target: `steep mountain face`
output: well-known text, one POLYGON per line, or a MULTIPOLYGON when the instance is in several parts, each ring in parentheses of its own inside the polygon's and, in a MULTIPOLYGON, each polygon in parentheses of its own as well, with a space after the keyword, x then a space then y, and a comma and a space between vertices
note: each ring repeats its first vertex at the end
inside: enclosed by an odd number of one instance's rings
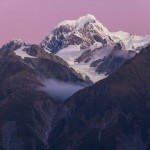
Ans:
POLYGON ((140 36, 136 36, 128 33, 122 32, 118 32, 112 33, 107 30, 107 28, 102 25, 94 16, 90 15, 85 16, 81 17, 77 20, 71 20, 65 21, 61 23, 45 38, 41 44, 41 47, 53 53, 54 53, 62 58, 73 68, 85 78, 88 78, 94 82, 95 82, 106 77, 110 74, 114 72, 127 60, 131 58, 140 51, 140 49, 150 43, 150 36, 146 36, 144 37, 140 36), (114 56, 114 50, 116 54, 114 56), (112 63, 107 63, 108 61, 112 63), (107 62, 106 61, 107 58, 107 62))
POLYGON ((111 44, 113 41, 109 35, 108 31, 102 24, 97 21, 95 17, 91 15, 86 15, 88 16, 81 17, 77 20, 71 21, 65 21, 59 24, 46 38, 42 43, 41 45, 50 51, 54 53, 55 53, 61 49, 68 47, 70 45, 80 45, 81 49, 84 49, 90 47, 88 46, 99 44, 99 46, 101 46, 105 44, 111 44))
MULTIPOLYGON (((45 86, 44 83, 50 79, 65 83, 69 83, 83 85, 82 89, 86 83, 75 71, 69 68, 67 63, 57 56, 47 52, 36 45, 31 45, 23 43, 19 41, 12 41, 0 49, 0 150, 43 150, 47 149, 47 136, 49 131, 51 127, 50 123, 56 112, 60 104, 60 100, 53 95, 51 95, 46 91, 41 89, 45 86)), ((57 89, 54 90, 59 95, 57 89)), ((53 87, 55 85, 48 85, 53 87)))
POLYGON ((107 78, 94 84, 93 86, 85 88, 69 98, 59 110, 52 122, 52 129, 49 136, 49 150, 116 150, 128 150, 132 149, 139 150, 149 150, 150 148, 149 134, 150 128, 150 96, 149 98, 150 92, 150 46, 146 46, 148 47, 142 49, 142 51, 133 58, 125 63, 117 72, 111 75, 107 78))

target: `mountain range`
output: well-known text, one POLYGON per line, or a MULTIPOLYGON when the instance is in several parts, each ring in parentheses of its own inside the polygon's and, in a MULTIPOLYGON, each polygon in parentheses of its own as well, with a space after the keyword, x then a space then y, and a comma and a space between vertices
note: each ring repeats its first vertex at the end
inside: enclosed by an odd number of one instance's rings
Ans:
POLYGON ((0 150, 94 150, 150 150, 150 145, 149 137, 150 126, 149 115, 150 109, 149 104, 150 86, 150 36, 137 36, 122 31, 110 33, 107 28, 102 25, 93 15, 88 14, 76 20, 68 20, 63 22, 58 25, 44 38, 42 42, 37 45, 27 43, 21 40, 13 40, 4 45, 0 49, 0 150))

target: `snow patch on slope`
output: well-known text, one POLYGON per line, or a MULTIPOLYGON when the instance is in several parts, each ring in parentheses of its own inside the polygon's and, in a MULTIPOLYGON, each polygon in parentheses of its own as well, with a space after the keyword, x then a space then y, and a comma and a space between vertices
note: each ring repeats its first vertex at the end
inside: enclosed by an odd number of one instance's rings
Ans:
POLYGON ((56 55, 57 55, 62 58, 67 62, 70 64, 68 65, 73 65, 76 58, 77 58, 85 51, 80 50, 80 45, 72 45, 68 46, 68 47, 61 50, 56 53, 56 55))
POLYGON ((18 49, 14 51, 16 55, 20 56, 22 59, 27 58, 25 57, 32 58, 38 58, 33 56, 32 56, 26 53, 28 52, 24 51, 24 49, 27 47, 25 46, 23 46, 18 49))
POLYGON ((69 65, 74 69, 75 69, 76 72, 81 74, 84 79, 86 79, 88 77, 92 82, 96 83, 98 81, 103 79, 107 77, 106 75, 101 73, 102 74, 99 74, 95 72, 95 68, 89 66, 91 65, 84 63, 74 63, 74 65, 69 65))
POLYGON ((71 68, 75 69, 76 72, 81 74, 84 79, 87 79, 85 78, 89 77, 91 81, 95 83, 96 82, 107 77, 105 74, 99 74, 95 72, 95 68, 94 67, 90 67, 90 64, 94 61, 99 60, 97 59, 102 59, 107 56, 112 52, 113 48, 114 47, 105 47, 101 49, 97 49, 93 54, 93 56, 91 56, 91 60, 87 63, 83 62, 79 63, 75 61, 79 56, 81 56, 82 53, 86 51, 87 50, 81 50, 79 45, 72 45, 68 47, 61 50, 57 53, 55 54, 57 55, 63 59, 68 63, 71 68))

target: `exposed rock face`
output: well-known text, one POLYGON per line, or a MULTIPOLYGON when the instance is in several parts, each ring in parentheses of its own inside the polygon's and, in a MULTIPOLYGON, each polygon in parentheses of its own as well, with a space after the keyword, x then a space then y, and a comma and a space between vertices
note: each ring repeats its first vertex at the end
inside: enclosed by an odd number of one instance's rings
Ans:
MULTIPOLYGON (((133 51, 128 51, 128 52, 124 50, 122 50, 114 49, 110 54, 108 57, 104 57, 101 61, 97 66, 96 71, 99 73, 105 73, 107 75, 113 74, 115 72, 129 59, 130 59, 136 55, 137 54, 133 51)), ((94 61, 91 65, 94 63, 95 63, 94 61)))
POLYGON ((68 83, 82 84, 86 84, 84 80, 74 70, 69 68, 67 63, 57 56, 47 52, 39 47, 35 45, 22 45, 18 44, 9 47, 8 45, 7 43, 6 49, 3 47, 0 51, 0 149, 5 150, 47 150, 47 138, 49 131, 51 127, 51 121, 55 114, 61 102, 46 93, 38 88, 43 86, 42 81, 46 79, 54 79, 68 83), (10 48, 7 49, 7 46, 10 48))
POLYGON ((0 116, 1 120, 0 121, 0 144, 7 150, 12 150, 12 149, 16 150, 23 149, 21 150, 46 149, 46 133, 49 129, 49 122, 53 117, 59 105, 58 101, 49 96, 47 93, 35 89, 42 84, 38 81, 38 76, 36 72, 26 65, 14 59, 9 57, 4 60, 0 60, 0 90, 0 116))
POLYGON ((1 117, 0 126, 0 145, 1 145, 7 150, 12 150, 10 149, 18 150, 22 149, 23 150, 27 150, 27 149, 31 150, 35 149, 39 150, 46 149, 47 132, 49 131, 50 125, 49 123, 55 114, 56 111, 59 103, 44 92, 38 92, 32 88, 27 87, 23 88, 19 87, 19 89, 15 90, 6 98, 1 101, 0 106, 0 119, 1 117))
POLYGON ((150 104, 149 106, 150 100, 150 68, 150 46, 147 46, 138 54, 132 59, 128 61, 115 73, 107 78, 103 80, 98 82, 92 86, 82 90, 77 93, 68 99, 64 104, 59 110, 56 116, 52 122, 52 129, 49 136, 49 150, 116 150, 127 150, 131 149, 140 150, 150 150, 149 132, 150 128, 150 104))

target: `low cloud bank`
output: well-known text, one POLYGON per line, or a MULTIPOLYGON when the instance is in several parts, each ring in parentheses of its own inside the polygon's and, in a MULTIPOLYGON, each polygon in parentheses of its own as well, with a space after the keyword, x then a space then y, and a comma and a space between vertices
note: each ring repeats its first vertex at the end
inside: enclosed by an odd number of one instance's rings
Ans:
POLYGON ((84 86, 71 83, 62 82, 57 80, 49 79, 50 80, 46 80, 42 82, 43 86, 44 87, 40 87, 39 90, 41 90, 47 93, 51 96, 55 98, 63 101, 65 100, 72 95, 78 91, 86 87, 84 86))

